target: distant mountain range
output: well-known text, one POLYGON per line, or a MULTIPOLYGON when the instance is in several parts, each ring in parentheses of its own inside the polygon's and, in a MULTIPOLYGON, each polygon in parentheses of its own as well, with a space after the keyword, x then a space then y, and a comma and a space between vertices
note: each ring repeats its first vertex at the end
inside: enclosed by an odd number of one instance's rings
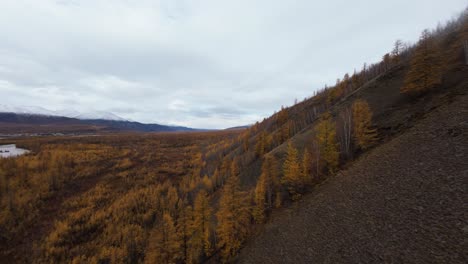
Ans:
POLYGON ((129 121, 125 119, 110 112, 93 110, 89 112, 80 112, 73 109, 68 109, 53 111, 42 107, 34 106, 14 106, 4 105, 0 104, 0 113, 30 114, 34 115, 55 116, 74 118, 84 120, 98 120, 96 119, 104 120, 125 121, 129 121))
POLYGON ((197 129, 179 126, 172 126, 157 124, 146 124, 127 120, 112 113, 103 111, 96 111, 83 113, 73 110, 53 111, 40 107, 32 106, 16 107, 4 105, 0 105, 0 135, 7 135, 38 134, 54 134, 58 133, 65 134, 90 134, 104 132, 160 132, 183 131, 196 131, 197 129))

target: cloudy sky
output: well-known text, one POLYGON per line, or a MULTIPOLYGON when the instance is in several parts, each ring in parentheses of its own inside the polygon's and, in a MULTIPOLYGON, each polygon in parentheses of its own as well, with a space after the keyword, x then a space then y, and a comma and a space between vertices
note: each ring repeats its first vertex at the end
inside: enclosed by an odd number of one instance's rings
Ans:
POLYGON ((360 69, 364 62, 374 62, 391 49, 395 38, 414 42, 424 28, 432 28, 462 11, 466 6, 466 0, 394 0, 390 1, 358 0, 349 1, 341 0, 314 1, 306 0, 138 0, 0 0, 0 103, 15 106, 41 106, 53 110, 61 109, 83 111, 97 110, 108 111, 131 120, 205 128, 222 128, 252 123, 270 115, 282 105, 291 105, 295 98, 301 99, 356 68, 360 69))

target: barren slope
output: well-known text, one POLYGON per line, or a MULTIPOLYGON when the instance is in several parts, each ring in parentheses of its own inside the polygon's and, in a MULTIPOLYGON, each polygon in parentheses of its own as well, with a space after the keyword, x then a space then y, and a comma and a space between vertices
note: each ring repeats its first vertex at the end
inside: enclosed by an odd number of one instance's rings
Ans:
POLYGON ((444 105, 434 110, 405 133, 374 149, 365 154, 348 169, 316 188, 313 192, 291 208, 275 213, 260 235, 248 243, 239 256, 238 262, 243 263, 383 263, 465 263, 468 259, 467 245, 468 227, 467 217, 468 209, 466 202, 468 186, 468 94, 457 96, 452 103, 444 105))

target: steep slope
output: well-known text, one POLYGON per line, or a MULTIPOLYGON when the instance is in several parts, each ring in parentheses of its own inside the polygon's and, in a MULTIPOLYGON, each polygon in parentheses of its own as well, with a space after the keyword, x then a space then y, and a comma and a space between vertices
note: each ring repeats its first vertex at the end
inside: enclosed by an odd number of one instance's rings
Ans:
POLYGON ((434 263, 464 263, 468 257, 466 246, 466 213, 468 209, 464 201, 468 194, 468 105, 467 86, 461 89, 464 94, 460 95, 434 110, 406 132, 365 154, 348 169, 331 178, 316 188, 293 208, 285 209, 274 214, 259 236, 248 243, 238 258, 238 263, 377 263, 381 262, 434 263))
MULTIPOLYGON (((386 214, 381 218, 385 201, 379 200, 383 194, 407 205, 388 209, 389 215, 406 214, 410 205, 430 204, 444 191, 437 190, 437 186, 448 187, 433 181, 433 174, 427 174, 419 168, 411 167, 413 162, 432 163, 426 167, 442 174, 454 168, 466 170, 462 160, 465 149, 452 162, 444 160, 449 156, 445 139, 440 139, 437 146, 429 146, 433 143, 425 137, 400 139, 415 129, 421 133, 438 133, 447 125, 439 120, 458 113, 460 118, 466 118, 466 113, 451 112, 460 108, 444 111, 435 118, 433 113, 455 101, 463 104, 468 88, 468 67, 465 62, 463 42, 468 34, 468 17, 466 11, 462 17, 433 32, 432 40, 438 43, 432 52, 438 59, 415 66, 413 62, 420 54, 423 41, 409 47, 396 57, 386 54, 391 58, 362 68, 362 72, 346 75, 335 86, 322 89, 309 98, 290 107, 282 107, 280 111, 247 129, 234 141, 219 152, 205 158, 217 160, 217 166, 208 167, 208 175, 212 175, 222 192, 230 189, 223 186, 223 180, 237 174, 229 171, 229 164, 239 166, 239 176, 243 189, 250 194, 251 202, 246 205, 252 207, 252 225, 242 224, 251 227, 251 237, 240 237, 241 232, 234 230, 230 235, 239 239, 233 243, 220 244, 222 258, 227 259, 234 256, 240 248, 230 246, 248 243, 239 261, 251 263, 289 262, 308 263, 315 259, 317 263, 328 262, 354 263, 359 262, 404 262, 432 260, 424 256, 426 247, 445 258, 449 255, 459 262, 463 253, 459 237, 450 238, 454 248, 444 248, 432 241, 426 241, 427 236, 416 237, 425 242, 404 243, 414 235, 412 223, 427 223, 430 229, 446 220, 445 211, 435 211, 434 216, 420 214, 421 220, 414 217, 394 219, 386 214), (440 77, 438 84, 422 91, 402 92, 410 73, 427 71, 430 64, 440 66, 436 75, 440 77), (358 102, 368 106, 367 134, 377 132, 377 140, 368 145, 380 150, 370 161, 366 161, 369 149, 360 144, 357 131, 364 122, 355 116, 354 105, 358 102), (344 185, 333 184, 337 171, 348 169, 355 164, 360 164, 359 174, 351 174, 351 180, 344 185), (423 186, 436 189, 434 196, 415 196, 423 186), (304 214, 301 209, 295 214, 281 213, 281 208, 306 207, 304 214), (379 238, 381 234, 401 242, 405 247, 395 246, 385 239, 379 238), (382 221, 389 220, 390 229, 380 230, 382 221), (384 149, 390 142, 401 142, 393 149, 384 149), (305 204, 294 202, 309 192, 305 204), (424 127, 421 121, 430 118, 429 127, 424 127), (313 200, 314 194, 319 197, 326 196, 326 200, 313 200), (267 227, 263 232, 256 232, 262 228, 266 219, 267 227), (368 177, 367 166, 375 167, 368 177), (385 177, 380 182, 374 179, 380 175, 385 177), (402 231, 398 228, 401 221, 405 225, 402 231), (331 183, 333 190, 323 189, 331 183), (386 259, 386 246, 391 252, 386 259), (252 236, 261 236, 252 243, 252 236), (356 228, 360 233, 350 235, 356 228), (431 147, 435 149, 419 155, 431 147), (411 177, 419 177, 416 184, 411 177), (370 179, 361 179, 359 175, 363 175, 370 179), (392 183, 395 189, 387 187, 392 183), (309 237, 316 239, 309 243, 309 237), (325 215, 323 222, 320 215, 325 215), (298 216, 299 220, 290 219, 298 216), (342 238, 342 233, 349 237, 342 238)), ((444 198, 446 203, 454 201, 454 208, 446 207, 451 213, 461 212, 459 198, 463 193, 456 189, 457 194, 444 198)), ((440 224, 444 235, 460 231, 440 224)), ((452 129, 457 137, 465 125, 458 127, 452 129)), ((230 227, 218 219, 218 225, 230 227)), ((466 136, 457 144, 465 144, 466 136)), ((458 174, 456 181, 463 179, 458 174)))

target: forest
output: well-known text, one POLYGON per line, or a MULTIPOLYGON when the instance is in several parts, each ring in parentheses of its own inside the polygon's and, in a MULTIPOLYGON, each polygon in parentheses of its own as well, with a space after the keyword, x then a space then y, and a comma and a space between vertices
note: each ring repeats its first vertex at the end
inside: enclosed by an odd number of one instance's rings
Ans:
POLYGON ((252 238, 275 211, 294 204, 318 185, 337 174, 360 156, 399 133, 382 120, 376 121, 374 116, 379 104, 355 95, 360 89, 391 77, 394 72, 405 71, 404 78, 397 99, 408 104, 451 83, 449 76, 466 66, 465 47, 468 36, 468 11, 461 16, 433 30, 424 30, 417 43, 410 45, 398 39, 394 44, 394 49, 383 55, 382 60, 339 78, 333 86, 323 88, 310 97, 289 107, 282 107, 279 111, 246 129, 205 132, 147 133, 114 134, 93 136, 66 136, 6 139, 0 140, 0 144, 15 143, 18 147, 32 150, 30 154, 15 158, 0 159, 0 263, 23 262, 52 263, 232 263, 240 249, 252 238))

